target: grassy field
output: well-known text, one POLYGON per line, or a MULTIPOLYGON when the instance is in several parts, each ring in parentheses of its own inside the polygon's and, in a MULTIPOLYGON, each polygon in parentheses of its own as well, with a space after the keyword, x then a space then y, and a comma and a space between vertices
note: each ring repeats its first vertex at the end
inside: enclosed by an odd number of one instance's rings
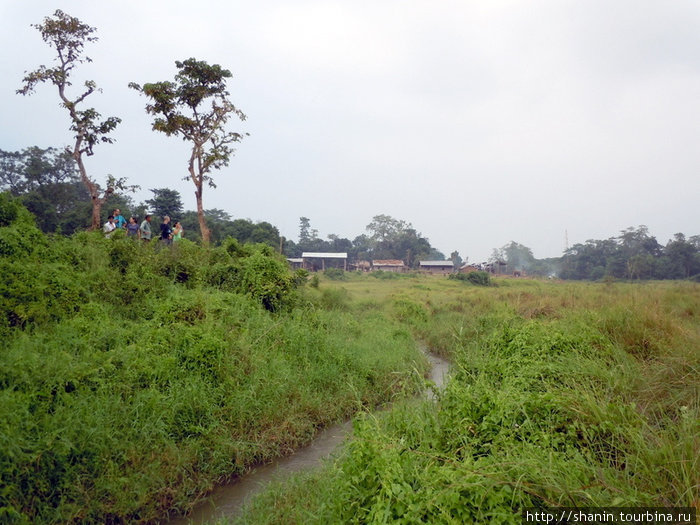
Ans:
POLYGON ((374 310, 390 315, 435 351, 453 360, 453 378, 436 402, 410 400, 396 405, 392 412, 356 417, 353 438, 342 454, 319 472, 306 473, 276 484, 251 503, 240 523, 521 523, 520 510, 526 507, 567 506, 699 506, 700 490, 700 285, 684 282, 615 283, 573 283, 512 279, 497 280, 494 287, 479 287, 442 278, 420 277, 385 279, 351 277, 345 281, 322 281, 318 293, 342 295, 351 312, 374 310))

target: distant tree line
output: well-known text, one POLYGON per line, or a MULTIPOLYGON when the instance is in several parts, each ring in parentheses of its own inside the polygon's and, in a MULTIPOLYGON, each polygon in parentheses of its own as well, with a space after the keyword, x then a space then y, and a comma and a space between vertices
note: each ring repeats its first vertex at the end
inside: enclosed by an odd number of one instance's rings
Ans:
POLYGON ((596 280, 608 277, 623 279, 683 279, 700 277, 700 235, 695 235, 688 238, 682 233, 678 233, 663 246, 658 242, 654 236, 650 236, 647 226, 629 227, 618 236, 603 240, 589 240, 582 244, 576 244, 566 251, 561 260, 561 269, 560 276, 565 279, 596 280))
POLYGON ((511 274, 518 272, 525 272, 526 274, 547 277, 556 275, 560 267, 560 258, 535 259, 532 250, 528 247, 516 242, 512 241, 498 249, 494 249, 489 262, 497 262, 506 263, 501 268, 502 273, 511 274))
POLYGON ((598 280, 609 278, 630 280, 651 279, 700 279, 700 235, 695 235, 688 238, 682 233, 678 233, 664 245, 660 244, 655 237, 650 235, 647 227, 642 225, 636 228, 630 227, 622 231, 619 236, 603 240, 591 240, 577 244, 566 250, 561 258, 536 259, 529 248, 514 241, 493 252, 491 260, 505 263, 505 273, 510 274, 517 271, 523 271, 531 275, 554 276, 569 280, 598 280))

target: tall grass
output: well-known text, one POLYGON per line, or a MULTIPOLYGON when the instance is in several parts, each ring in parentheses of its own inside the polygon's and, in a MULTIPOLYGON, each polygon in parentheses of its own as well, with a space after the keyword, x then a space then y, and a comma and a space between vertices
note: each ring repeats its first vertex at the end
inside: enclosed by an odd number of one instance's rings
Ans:
POLYGON ((700 333, 697 314, 700 310, 700 286, 691 283, 587 284, 501 281, 496 288, 482 289, 444 280, 426 280, 420 287, 394 282, 374 292, 366 292, 365 283, 343 284, 357 301, 375 300, 418 335, 453 357, 453 377, 435 404, 408 402, 387 414, 360 417, 344 454, 319 473, 303 475, 276 486, 253 503, 241 523, 459 523, 476 522, 521 523, 520 510, 525 507, 564 506, 697 506, 700 499, 699 461, 700 455, 700 333), (312 493, 304 492, 306 485, 320 488, 312 493))
MULTIPOLYGON (((171 248, 140 244, 124 238, 105 239, 99 234, 80 234, 70 239, 47 239, 36 233, 37 242, 27 245, 14 231, 25 217, 19 209, 12 224, 0 227, 0 240, 4 246, 0 261, 0 460, 0 523, 97 523, 150 522, 188 509, 219 481, 243 473, 255 463, 286 454, 310 440, 320 427, 414 390, 413 372, 426 366, 408 331, 390 316, 372 309, 363 314, 342 311, 343 296, 324 287, 309 294, 293 287, 296 278, 268 248, 230 243, 210 251, 185 241, 171 248)), ((20 224, 31 232, 31 223, 20 224)))

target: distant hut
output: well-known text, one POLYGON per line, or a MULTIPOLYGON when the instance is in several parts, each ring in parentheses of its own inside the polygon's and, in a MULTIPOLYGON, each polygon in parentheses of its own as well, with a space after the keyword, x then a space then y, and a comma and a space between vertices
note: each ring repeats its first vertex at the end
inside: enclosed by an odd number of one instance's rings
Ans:
POLYGON ((402 260, 372 260, 372 271, 382 271, 398 273, 402 273, 406 272, 407 268, 402 260))
POLYGON ((369 272, 371 269, 371 263, 368 261, 364 260, 360 260, 353 264, 349 264, 348 266, 351 270, 355 270, 365 272, 369 272))
POLYGON ((303 268, 312 271, 324 270, 328 267, 341 268, 347 271, 347 253, 315 252, 302 252, 302 261, 303 268))
POLYGON ((291 268, 292 269, 296 270, 297 269, 303 268, 303 258, 287 258, 287 260, 291 268))
POLYGON ((436 261, 419 261, 419 267, 420 271, 432 274, 445 275, 453 273, 454 269, 454 263, 450 260, 436 261))
POLYGON ((459 273, 469 273, 477 271, 481 271, 481 269, 480 268, 476 266, 471 264, 466 263, 459 268, 459 273))
POLYGON ((506 273, 507 263, 504 261, 498 260, 489 263, 485 265, 485 271, 495 275, 501 275, 506 273))

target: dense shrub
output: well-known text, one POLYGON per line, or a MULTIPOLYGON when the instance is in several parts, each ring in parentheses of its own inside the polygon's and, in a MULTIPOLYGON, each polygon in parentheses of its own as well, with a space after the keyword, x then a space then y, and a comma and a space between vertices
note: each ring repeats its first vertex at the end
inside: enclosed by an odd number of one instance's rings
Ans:
POLYGON ((18 260, 25 257, 32 253, 37 248, 45 243, 45 238, 36 226, 34 216, 6 193, 0 193, 0 257, 18 260))
POLYGON ((460 273, 450 274, 449 277, 451 279, 470 282, 472 284, 480 286, 488 286, 492 284, 491 279, 489 273, 482 271, 474 271, 467 273, 460 273))

